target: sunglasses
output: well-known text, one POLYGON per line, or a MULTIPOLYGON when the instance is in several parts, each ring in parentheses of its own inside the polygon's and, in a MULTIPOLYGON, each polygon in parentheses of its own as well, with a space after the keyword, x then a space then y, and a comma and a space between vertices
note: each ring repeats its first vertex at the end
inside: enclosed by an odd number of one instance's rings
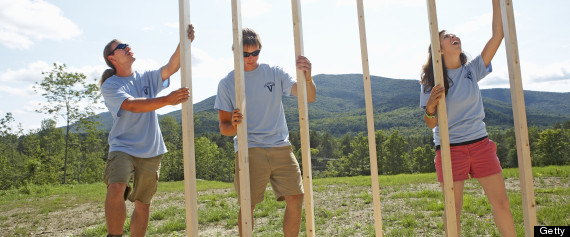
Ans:
POLYGON ((249 57, 250 55, 254 56, 254 57, 259 55, 260 54, 260 50, 256 50, 256 51, 249 53, 250 52, 245 52, 243 53, 245 58, 249 57))
POLYGON ((116 50, 120 49, 124 49, 130 45, 127 44, 118 44, 109 54, 109 55, 113 55, 116 50))

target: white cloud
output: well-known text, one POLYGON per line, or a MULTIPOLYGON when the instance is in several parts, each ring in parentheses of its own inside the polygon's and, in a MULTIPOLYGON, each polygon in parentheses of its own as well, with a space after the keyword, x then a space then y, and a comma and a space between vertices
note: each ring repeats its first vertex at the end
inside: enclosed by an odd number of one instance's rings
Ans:
POLYGON ((244 17, 251 18, 255 18, 264 14, 270 11, 272 7, 272 5, 268 3, 264 0, 248 0, 243 3, 242 4, 242 16, 244 17))
POLYGON ((11 86, 0 85, 0 93, 15 96, 26 96, 30 94, 30 91, 26 89, 10 87, 11 86))
POLYGON ((73 22, 64 16, 59 8, 42 0, 19 0, 15 1, 11 0, 0 0, 0 43, 9 48, 16 49, 29 49, 34 45, 33 41, 45 39, 54 40, 64 40, 73 38, 81 34, 79 27, 73 22))
MULTIPOLYGON (((523 88, 525 90, 557 92, 570 92, 570 61, 557 62, 549 65, 539 65, 535 63, 522 61, 521 64, 521 69, 523 88)), ((494 76, 484 79, 480 84, 482 88, 509 88, 510 86, 508 68, 505 66, 499 71, 494 72, 494 76)))
POLYGON ((8 84, 3 85, 9 85, 14 83, 31 82, 40 82, 43 78, 42 72, 50 71, 52 68, 51 64, 49 64, 43 61, 37 61, 28 65, 28 67, 15 70, 8 69, 4 72, 0 72, 0 82, 7 82, 8 84))
POLYGON ((471 20, 461 24, 456 25, 454 30, 452 31, 454 32, 458 32, 456 33, 462 35, 465 34, 475 32, 483 27, 485 27, 491 25, 492 17, 492 13, 487 13, 482 15, 474 17, 471 20))

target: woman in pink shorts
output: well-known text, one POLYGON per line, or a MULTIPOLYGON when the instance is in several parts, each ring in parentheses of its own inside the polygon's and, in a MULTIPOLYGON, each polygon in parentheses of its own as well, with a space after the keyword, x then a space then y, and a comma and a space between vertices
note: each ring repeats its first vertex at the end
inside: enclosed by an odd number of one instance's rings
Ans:
POLYGON ((451 156, 458 234, 460 233, 460 216, 463 203, 463 193, 464 181, 470 177, 477 179, 483 188, 492 207, 495 222, 502 236, 512 236, 516 235, 508 197, 506 191, 501 167, 497 156, 495 143, 489 139, 483 120, 485 116, 478 82, 492 71, 491 61, 500 45, 503 38, 499 0, 492 0, 493 10, 492 35, 480 54, 474 59, 469 61, 462 51, 461 40, 456 36, 445 31, 439 32, 445 85, 435 85, 431 51, 430 46, 428 60, 423 67, 421 81, 420 106, 425 110, 424 119, 426 123, 433 131, 436 148, 435 164, 439 183, 443 186, 439 131, 437 116, 437 105, 445 92, 446 99, 451 156))

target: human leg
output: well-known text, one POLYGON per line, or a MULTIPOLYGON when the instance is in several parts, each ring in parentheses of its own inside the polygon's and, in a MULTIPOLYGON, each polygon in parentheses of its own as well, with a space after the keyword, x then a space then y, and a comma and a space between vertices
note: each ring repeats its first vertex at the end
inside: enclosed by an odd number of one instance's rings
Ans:
POLYGON ((287 237, 291 236, 294 237, 298 236, 300 228, 301 218, 302 212, 303 198, 304 194, 300 194, 294 195, 285 196, 286 206, 283 223, 283 228, 284 236, 287 237))
POLYGON ((278 201, 286 200, 286 208, 283 223, 284 236, 298 236, 300 227, 303 201, 303 187, 300 168, 290 146, 283 147, 277 147, 269 149, 271 159, 270 163, 272 168, 270 181, 275 195, 278 201))
POLYGON ((121 235, 123 232, 123 226, 126 219, 126 210, 125 199, 130 189, 127 185, 129 182, 133 168, 128 154, 121 152, 111 152, 108 156, 104 176, 104 181, 107 186, 107 192, 105 202, 105 214, 108 234, 113 235, 121 235))
POLYGON ((135 168, 134 169, 133 190, 132 194, 128 197, 130 201, 134 202, 135 206, 131 217, 130 228, 131 236, 145 236, 148 225, 150 212, 150 206, 152 198, 157 191, 160 167, 162 156, 151 157, 153 158, 143 158, 133 157, 132 162, 135 168))
POLYGON ((492 207, 494 219, 497 226, 502 236, 516 236, 513 218, 510 209, 510 205, 508 197, 506 191, 505 185, 502 173, 498 173, 496 174, 480 178, 477 179, 483 188, 492 207))
MULTIPOLYGON (((269 164, 267 160, 266 150, 258 147, 248 148, 250 188, 251 214, 251 222, 252 230, 254 223, 253 212, 256 204, 261 203, 264 198, 264 194, 268 181, 269 183, 270 171, 269 164)), ((235 157, 234 185, 238 198, 238 202, 241 201, 239 166, 239 156, 236 152, 235 157)), ((241 207, 238 216, 238 226, 240 237, 242 234, 241 207)))
POLYGON ((121 235, 123 232, 123 226, 126 219, 126 206, 124 198, 124 192, 127 185, 124 183, 110 183, 107 188, 107 193, 105 201, 105 214, 108 234, 117 235, 121 235))
POLYGON ((135 206, 132 216, 131 215, 130 230, 131 236, 136 237, 141 236, 145 236, 146 231, 147 229, 149 218, 150 208, 150 204, 147 204, 137 201, 134 202, 135 206))
POLYGON ((495 222, 502 236, 516 236, 513 219, 502 173, 502 169, 498 158, 496 154, 497 148, 495 143, 490 138, 474 144, 470 145, 470 151, 473 160, 472 167, 471 176, 477 179, 483 188, 492 207, 495 222))

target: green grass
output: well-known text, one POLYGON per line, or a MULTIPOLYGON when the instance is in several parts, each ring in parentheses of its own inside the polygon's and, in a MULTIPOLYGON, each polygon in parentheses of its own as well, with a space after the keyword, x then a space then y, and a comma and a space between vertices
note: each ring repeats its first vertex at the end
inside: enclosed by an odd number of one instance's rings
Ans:
MULTIPOLYGON (((26 235, 42 233, 58 233, 64 229, 75 229, 74 236, 103 236, 106 232, 103 216, 105 192, 105 185, 101 183, 81 185, 29 186, 15 190, 0 191, 0 227, 5 235, 26 235), (86 213, 98 215, 88 220, 82 216, 86 213), (80 223, 66 223, 72 219, 86 219, 80 223)), ((443 197, 435 174, 405 174, 379 177, 383 231, 386 236, 440 236, 444 234, 442 215, 444 208, 443 197)), ((334 236, 375 236, 372 202, 371 181, 369 176, 313 179, 315 228, 317 235, 334 236)), ((239 207, 232 183, 227 183, 199 180, 196 185, 198 192, 198 219, 201 236, 236 236, 239 207)), ((570 166, 533 167, 535 201, 537 205, 537 219, 539 225, 570 225, 570 166)), ((152 236, 185 236, 186 218, 184 199, 184 182, 161 182, 152 206, 148 234, 152 236)), ((462 215, 462 236, 499 236, 488 201, 477 181, 470 180, 465 183, 464 205, 462 215)), ((281 236, 285 203, 276 201, 272 191, 265 192, 265 201, 257 205, 254 213, 255 221, 254 236, 281 236)), ((504 175, 509 185, 508 193, 518 236, 524 236, 524 232, 521 194, 518 188, 518 169, 504 169, 504 175)), ((127 235, 132 204, 128 204, 127 220, 124 226, 127 235)), ((302 216, 301 236, 305 235, 305 216, 302 216)))

